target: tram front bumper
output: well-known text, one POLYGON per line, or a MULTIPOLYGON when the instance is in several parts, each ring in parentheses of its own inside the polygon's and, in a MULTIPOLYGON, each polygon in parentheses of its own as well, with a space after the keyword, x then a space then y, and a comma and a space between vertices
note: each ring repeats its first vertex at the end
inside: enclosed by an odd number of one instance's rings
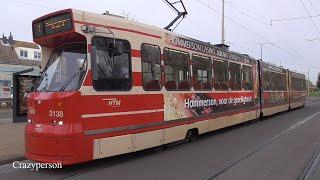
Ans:
POLYGON ((73 164, 77 162, 76 156, 76 145, 75 138, 63 138, 47 137, 43 137, 28 135, 26 132, 25 141, 25 154, 26 158, 39 162, 54 163, 61 163, 65 165, 68 164, 73 164))
MULTIPOLYGON (((65 165, 70 164, 74 164, 83 161, 79 155, 79 138, 50 134, 42 133, 34 131, 34 125, 27 125, 25 133, 25 154, 26 158, 39 162, 52 163, 61 163, 65 165)), ((42 125, 45 129, 50 127, 50 125, 42 125)))

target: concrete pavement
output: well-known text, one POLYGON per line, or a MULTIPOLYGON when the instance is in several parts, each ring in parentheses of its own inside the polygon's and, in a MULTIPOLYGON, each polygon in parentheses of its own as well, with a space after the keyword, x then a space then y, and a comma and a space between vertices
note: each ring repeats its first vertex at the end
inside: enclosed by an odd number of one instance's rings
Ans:
POLYGON ((27 123, 8 123, 4 124, 0 124, 0 138, 1 136, 0 145, 0 164, 10 163, 11 162, 17 159, 22 160, 20 159, 25 159, 24 156, 24 131, 26 124, 27 123))
POLYGON ((0 109, 0 124, 8 123, 12 123, 13 121, 12 115, 13 115, 12 109, 0 109))
POLYGON ((24 154, 24 131, 26 123, 12 123, 13 121, 12 114, 12 109, 0 109, 0 138, 1 136, 0 145, 0 164, 4 164, 12 162, 15 160, 21 160, 25 159, 24 154))

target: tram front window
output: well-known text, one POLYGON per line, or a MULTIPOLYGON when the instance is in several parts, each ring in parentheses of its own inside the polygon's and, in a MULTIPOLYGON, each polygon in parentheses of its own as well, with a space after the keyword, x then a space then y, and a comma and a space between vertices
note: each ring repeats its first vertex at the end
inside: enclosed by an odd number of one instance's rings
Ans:
POLYGON ((73 91, 78 89, 86 71, 86 62, 87 52, 85 43, 78 43, 72 44, 64 45, 54 50, 51 55, 49 59, 46 67, 42 74, 37 90, 38 91, 73 91))

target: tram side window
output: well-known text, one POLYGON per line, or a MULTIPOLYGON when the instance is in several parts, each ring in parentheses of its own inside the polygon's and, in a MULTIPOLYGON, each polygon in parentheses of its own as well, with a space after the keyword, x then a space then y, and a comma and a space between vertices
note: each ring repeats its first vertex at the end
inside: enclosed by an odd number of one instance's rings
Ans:
POLYGON ((193 86, 195 90, 211 90, 212 88, 211 77, 212 79, 212 63, 210 58, 197 55, 192 55, 192 60, 193 60, 192 64, 193 74, 193 86))
POLYGON ((145 90, 160 90, 161 88, 161 62, 160 58, 161 54, 160 49, 158 46, 143 44, 141 48, 141 54, 142 68, 142 72, 143 86, 145 90))
POLYGON ((283 74, 282 73, 279 77, 280 86, 279 89, 281 91, 286 91, 286 76, 283 74))
POLYGON ((242 85, 244 90, 253 90, 253 85, 252 72, 252 68, 248 66, 243 66, 242 69, 242 85))
POLYGON ((301 91, 305 91, 306 89, 306 83, 307 83, 305 79, 301 79, 301 91))
POLYGON ((305 91, 306 89, 306 81, 305 79, 295 78, 297 77, 292 77, 291 80, 291 89, 295 91, 305 91))
POLYGON ((291 90, 296 90, 296 78, 292 77, 291 78, 291 90))
POLYGON ((228 71, 228 62, 224 61, 219 61, 215 60, 214 63, 214 86, 215 90, 220 91, 225 91, 229 89, 229 85, 228 80, 229 80, 228 71))
POLYGON ((270 72, 270 90, 272 91, 276 91, 280 88, 278 88, 279 84, 279 79, 278 74, 274 72, 270 72))
POLYGON ((286 89, 286 76, 283 74, 272 72, 270 72, 270 90, 275 91, 285 91, 286 89))
POLYGON ((301 79, 299 77, 297 80, 298 84, 297 82, 297 90, 300 91, 301 91, 302 87, 301 79))
POLYGON ((230 75, 229 86, 231 90, 241 90, 241 65, 239 64, 233 63, 229 63, 229 73, 230 75))
POLYGON ((302 91, 303 89, 303 80, 299 78, 298 81, 298 87, 299 91, 302 91))
POLYGON ((299 91, 300 89, 300 79, 298 78, 296 78, 296 90, 299 91))
POLYGON ((165 48, 164 51, 164 61, 165 81, 165 88, 168 90, 190 90, 190 82, 189 61, 189 54, 184 52, 165 48))
POLYGON ((270 91, 271 87, 270 86, 270 72, 268 71, 263 71, 263 87, 264 91, 270 91))
POLYGON ((301 82, 300 78, 296 78, 296 90, 299 91, 301 90, 301 82))
POLYGON ((276 90, 278 91, 282 91, 283 89, 282 75, 283 74, 277 74, 276 79, 277 77, 277 82, 278 82, 276 90))
POLYGON ((278 82, 277 83, 278 79, 276 76, 276 73, 272 72, 270 72, 270 84, 271 88, 270 86, 271 90, 272 91, 276 91, 276 89, 278 82))
POLYGON ((93 79, 93 86, 96 90, 101 91, 126 91, 130 90, 132 86, 131 63, 131 49, 130 45, 128 41, 116 39, 114 45, 114 39, 96 36, 92 38, 92 45, 93 51, 92 55, 93 79))
POLYGON ((292 77, 291 80, 291 89, 295 91, 298 91, 299 90, 298 85, 298 79, 294 77, 292 77))
POLYGON ((282 87, 284 86, 282 78, 282 74, 277 74, 278 85, 277 86, 277 91, 283 91, 284 88, 282 87))

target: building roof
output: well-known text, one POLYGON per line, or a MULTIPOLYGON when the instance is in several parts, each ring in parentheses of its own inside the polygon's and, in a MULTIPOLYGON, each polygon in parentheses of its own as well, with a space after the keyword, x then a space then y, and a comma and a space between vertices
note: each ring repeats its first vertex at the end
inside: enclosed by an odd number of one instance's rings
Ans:
POLYGON ((40 50, 40 48, 38 44, 30 42, 18 41, 16 40, 14 44, 15 47, 22 47, 36 49, 40 50))
MULTIPOLYGON (((27 66, 39 66, 41 65, 41 61, 30 60, 26 60, 20 59, 15 51, 15 45, 11 45, 9 44, 3 45, 2 40, 2 38, 0 38, 0 64, 20 65, 27 66)), ((20 44, 21 46, 21 43, 17 43, 20 44)))

